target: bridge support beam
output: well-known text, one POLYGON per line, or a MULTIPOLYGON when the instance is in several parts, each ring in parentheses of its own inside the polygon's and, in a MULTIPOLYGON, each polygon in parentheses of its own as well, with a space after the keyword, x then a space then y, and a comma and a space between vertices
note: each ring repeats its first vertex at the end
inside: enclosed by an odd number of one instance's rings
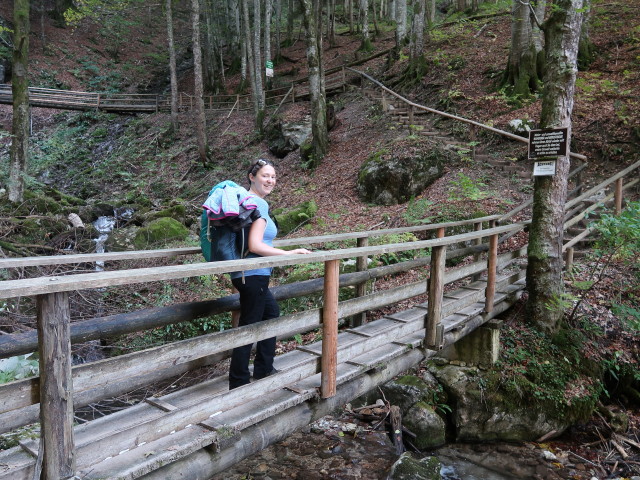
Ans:
POLYGON ((438 355, 452 362, 461 362, 467 365, 482 366, 492 366, 498 359, 500 351, 500 329, 503 321, 494 319, 485 324, 459 340, 443 349, 438 355))

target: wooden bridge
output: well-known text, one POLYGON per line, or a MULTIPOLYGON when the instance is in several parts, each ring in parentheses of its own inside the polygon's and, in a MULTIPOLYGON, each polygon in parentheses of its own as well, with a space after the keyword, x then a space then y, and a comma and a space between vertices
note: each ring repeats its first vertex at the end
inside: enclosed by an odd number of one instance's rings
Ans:
MULTIPOLYGON (((32 267, 74 265, 106 261, 111 268, 126 259, 176 258, 175 265, 16 279, 0 281, 0 299, 17 302, 35 301, 38 331, 0 336, 0 357, 40 351, 40 377, 0 385, 0 432, 6 432, 41 421, 41 439, 21 441, 19 446, 0 452, 0 479, 12 480, 42 478, 127 479, 207 478, 385 382, 482 327, 514 303, 524 287, 525 243, 510 251, 504 240, 523 233, 528 222, 509 223, 512 215, 524 209, 520 207, 506 215, 416 227, 349 233, 278 241, 277 246, 313 245, 316 251, 309 255, 287 255, 246 260, 206 263, 189 259, 200 252, 196 248, 42 257, 0 259, 0 268, 28 270, 32 267), (238 308, 237 295, 74 322, 69 299, 71 292, 127 286, 134 289, 145 284, 268 266, 277 267, 323 261, 325 276, 295 285, 285 285, 274 288, 278 300, 322 291, 324 306, 253 325, 205 335, 96 362, 73 366, 69 345, 188 320, 238 308), (156 396, 96 420, 76 425, 74 410, 223 360, 232 348, 274 336, 286 338, 316 329, 322 330, 322 340, 276 357, 277 374, 230 391, 226 374, 165 395, 156 396), (428 272, 428 280, 367 294, 361 287, 357 297, 339 302, 339 288, 363 286, 368 280, 419 268, 428 272), (367 323, 339 327, 341 319, 418 298, 411 306, 367 323), (430 252, 425 256, 397 264, 367 269, 367 257, 408 251, 430 252), (432 238, 417 241, 369 246, 371 237, 407 232, 432 238), (341 261, 357 258, 358 272, 339 275, 341 261), (323 243, 353 242, 349 248, 321 250, 323 243), (446 268, 445 260, 466 259, 460 266, 446 268)), ((636 185, 639 162, 567 202, 566 227, 579 225, 602 204, 589 201, 595 193, 607 188, 613 190, 601 202, 613 201, 616 209, 622 208, 623 191, 636 185), (622 179, 634 172, 635 178, 623 186, 622 179)), ((592 231, 588 228, 572 239, 566 239, 564 249, 569 250, 592 231)))

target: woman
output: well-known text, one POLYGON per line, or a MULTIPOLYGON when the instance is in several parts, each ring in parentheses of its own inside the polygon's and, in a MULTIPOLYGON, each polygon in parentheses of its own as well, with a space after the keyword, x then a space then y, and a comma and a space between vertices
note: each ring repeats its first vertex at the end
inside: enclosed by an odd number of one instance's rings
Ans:
MULTIPOLYGON (((273 164, 267 160, 259 159, 251 165, 247 175, 250 185, 249 193, 254 195, 261 217, 252 223, 248 238, 249 258, 254 257, 293 254, 310 254, 309 250, 303 248, 287 251, 273 247, 272 242, 277 233, 277 227, 269 215, 269 206, 264 199, 273 189, 276 183, 276 174, 273 164)), ((277 318, 280 314, 278 305, 268 287, 271 271, 270 267, 240 272, 233 272, 231 276, 233 285, 240 292, 240 326, 249 325, 260 321, 277 318)), ((232 389, 250 383, 249 362, 252 344, 233 349, 231 360, 229 379, 229 388, 232 389)), ((276 337, 258 341, 254 364, 253 379, 260 379, 275 373, 274 364, 276 337)))

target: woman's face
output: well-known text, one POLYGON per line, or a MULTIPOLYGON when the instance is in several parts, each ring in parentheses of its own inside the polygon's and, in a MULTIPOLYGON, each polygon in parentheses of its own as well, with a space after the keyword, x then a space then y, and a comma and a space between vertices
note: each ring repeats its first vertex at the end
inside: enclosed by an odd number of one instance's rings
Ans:
POLYGON ((273 189, 276 183, 276 173, 274 167, 270 165, 266 165, 261 167, 255 175, 250 175, 249 178, 251 182, 251 188, 255 194, 264 199, 273 189))

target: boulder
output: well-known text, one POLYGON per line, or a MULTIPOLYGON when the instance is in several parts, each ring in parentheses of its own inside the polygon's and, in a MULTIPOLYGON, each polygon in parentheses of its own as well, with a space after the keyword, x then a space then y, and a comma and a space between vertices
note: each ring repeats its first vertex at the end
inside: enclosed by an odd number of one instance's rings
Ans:
POLYGON ((189 230, 181 222, 169 217, 164 217, 152 221, 137 231, 133 240, 134 245, 136 249, 146 249, 152 246, 157 246, 172 240, 182 240, 187 238, 189 234, 189 230))
POLYGON ((445 421, 436 411, 434 407, 424 402, 418 402, 410 408, 403 417, 402 422, 408 430, 417 435, 413 442, 418 449, 431 449, 440 447, 446 444, 446 425, 445 421))
POLYGON ((429 370, 437 378, 449 395, 449 403, 453 410, 452 418, 455 431, 455 442, 489 442, 493 441, 520 442, 534 441, 552 431, 562 433, 570 424, 570 420, 562 417, 556 412, 542 407, 535 403, 528 404, 526 409, 517 399, 510 399, 496 392, 487 392, 484 388, 480 370, 474 367, 464 367, 448 364, 439 366, 432 365, 429 370))
POLYGON ((407 202, 413 197, 417 196, 426 188, 443 175, 445 165, 457 161, 454 153, 444 148, 438 142, 424 141, 415 141, 409 144, 394 145, 393 150, 385 149, 377 152, 368 159, 360 168, 357 183, 358 194, 363 201, 379 205, 392 205, 407 202))
POLYGON ((277 121, 267 128, 267 134, 266 134, 270 152, 278 158, 283 158, 289 153, 297 149, 312 135, 311 121, 309 117, 300 122, 290 122, 288 123, 277 121))
POLYGON ((419 459, 409 452, 404 452, 392 466, 387 477, 388 480, 441 480, 440 472, 441 468, 441 462, 435 457, 430 456, 419 459))
POLYGON ((284 236, 302 226, 316 215, 318 208, 314 200, 309 200, 298 205, 289 210, 275 209, 272 213, 278 225, 278 230, 279 236, 284 236))

